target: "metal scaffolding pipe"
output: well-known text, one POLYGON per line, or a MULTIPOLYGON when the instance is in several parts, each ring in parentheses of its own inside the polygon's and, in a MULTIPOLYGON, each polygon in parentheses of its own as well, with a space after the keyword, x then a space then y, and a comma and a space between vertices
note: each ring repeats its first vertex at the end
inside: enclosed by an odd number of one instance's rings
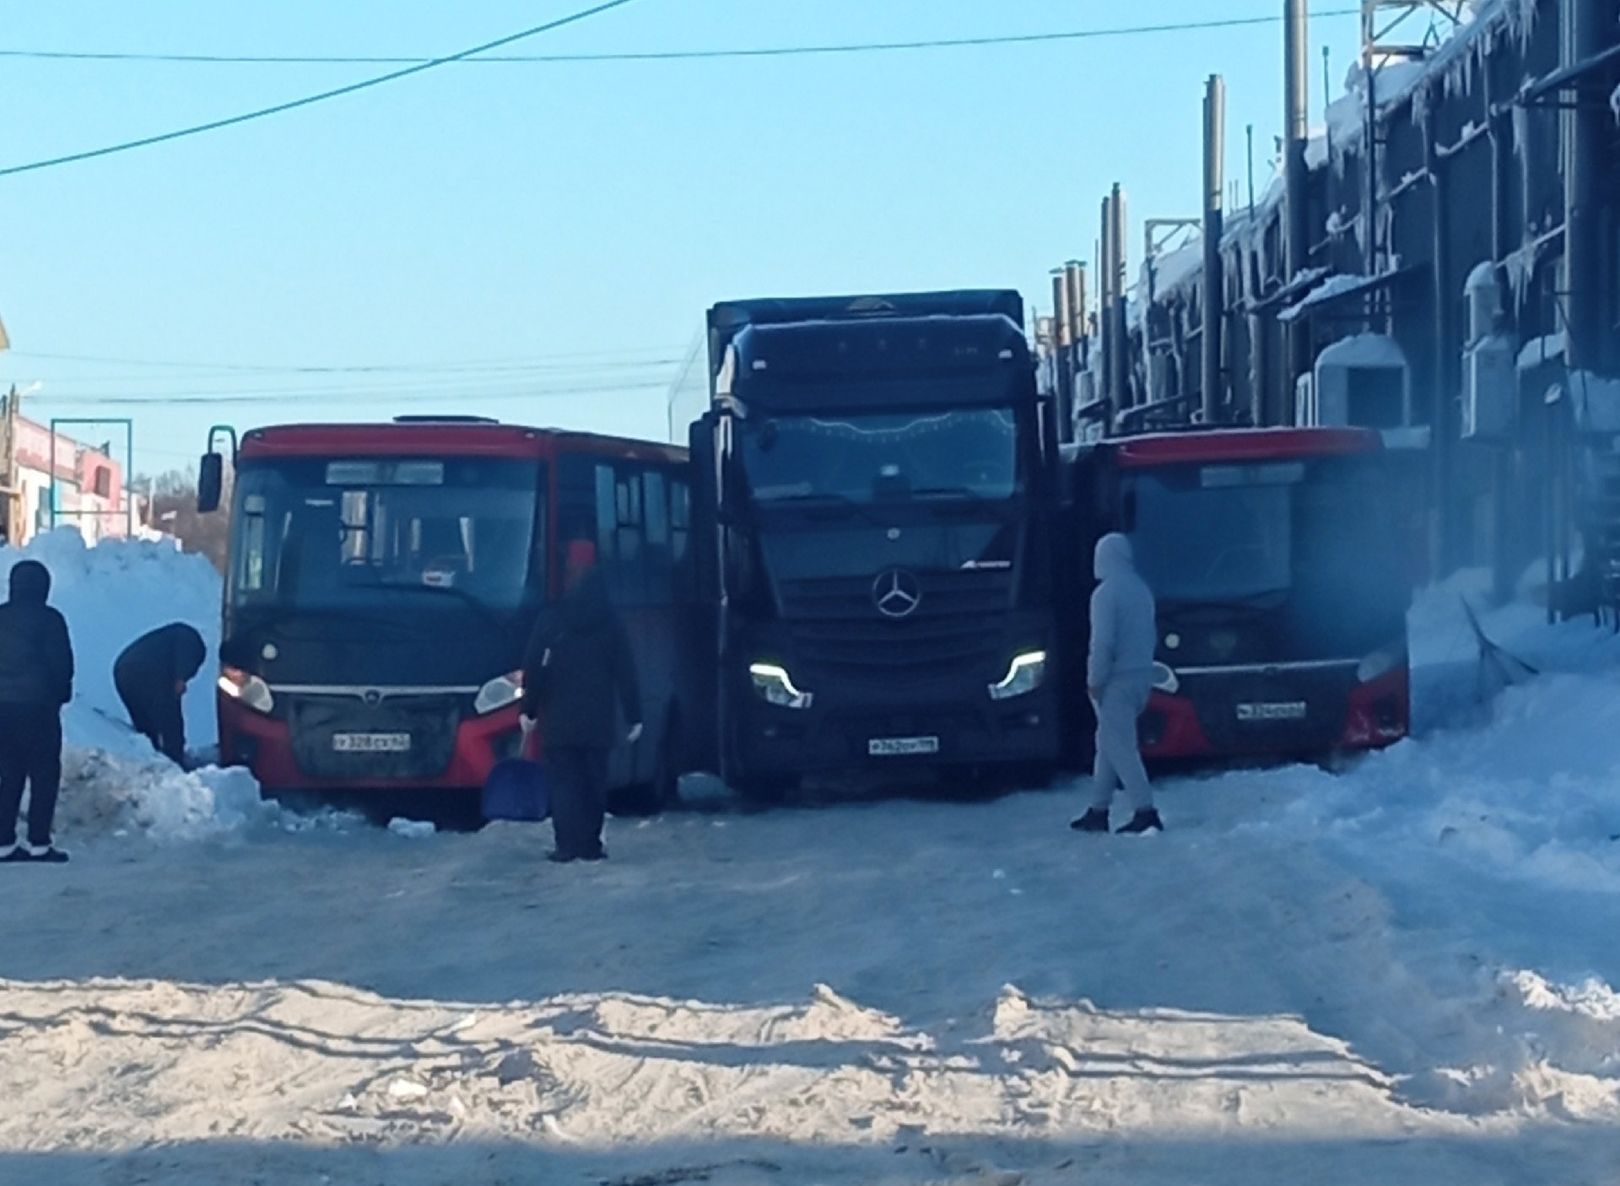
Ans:
POLYGON ((1105 430, 1112 417, 1112 368, 1117 349, 1115 320, 1113 314, 1114 247, 1112 241, 1113 222, 1112 211, 1112 195, 1103 197, 1101 208, 1101 234, 1099 251, 1099 342, 1101 353, 1098 396, 1108 410, 1108 419, 1105 423, 1105 430))
MULTIPOLYGON (((1561 130, 1565 168, 1565 229, 1562 288, 1566 305, 1566 362, 1572 371, 1601 369, 1603 363, 1602 279, 1603 265, 1601 172, 1604 152, 1604 123, 1613 117, 1603 106, 1580 102, 1580 93, 1573 87, 1562 95, 1561 130)), ((1561 67, 1569 70, 1580 65, 1603 49, 1603 25, 1597 0, 1561 0, 1561 67)))
MULTIPOLYGON (((1308 176, 1306 154, 1308 135, 1308 51, 1309 37, 1307 0, 1285 0, 1285 128, 1284 161, 1285 184, 1284 283, 1291 283, 1309 264, 1308 176)), ((1309 367, 1307 329, 1302 320, 1285 328, 1284 364, 1282 371, 1285 407, 1292 409, 1292 395, 1298 375, 1309 367)), ((1284 422, 1292 422, 1291 409, 1282 418, 1284 422)))
POLYGON ((1066 261, 1063 269, 1070 315, 1070 340, 1076 346, 1088 336, 1086 320, 1087 302, 1085 267, 1082 262, 1073 259, 1066 261))
POLYGON ((1223 345, 1224 281, 1221 247, 1224 225, 1224 164, 1225 86, 1222 76, 1212 75, 1208 80, 1204 108, 1204 145, 1203 274, 1201 366, 1201 412, 1203 424, 1216 423, 1223 403, 1221 386, 1223 345))
POLYGON ((1113 304, 1109 314, 1113 324, 1112 331, 1116 347, 1109 360, 1109 397, 1111 409, 1115 416, 1127 405, 1127 388, 1129 341, 1128 318, 1128 262, 1125 247, 1127 228, 1126 201, 1122 187, 1116 182, 1111 190, 1110 213, 1111 218, 1110 239, 1114 247, 1112 284, 1113 304))

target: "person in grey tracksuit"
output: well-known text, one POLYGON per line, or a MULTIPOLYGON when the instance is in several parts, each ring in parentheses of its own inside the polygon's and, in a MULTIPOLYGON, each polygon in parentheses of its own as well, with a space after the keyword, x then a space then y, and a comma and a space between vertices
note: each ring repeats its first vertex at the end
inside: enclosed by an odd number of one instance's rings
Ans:
POLYGON ((1088 692, 1097 716, 1096 745, 1092 806, 1070 826, 1082 831, 1108 831, 1108 812, 1116 789, 1123 784, 1133 811, 1132 819, 1119 831, 1134 834, 1162 829, 1138 745, 1137 722, 1148 701, 1154 680, 1154 658, 1157 642, 1156 605, 1152 592, 1136 571, 1131 543, 1125 535, 1110 532, 1097 542, 1093 570, 1098 583, 1090 602, 1090 644, 1087 669, 1088 692))

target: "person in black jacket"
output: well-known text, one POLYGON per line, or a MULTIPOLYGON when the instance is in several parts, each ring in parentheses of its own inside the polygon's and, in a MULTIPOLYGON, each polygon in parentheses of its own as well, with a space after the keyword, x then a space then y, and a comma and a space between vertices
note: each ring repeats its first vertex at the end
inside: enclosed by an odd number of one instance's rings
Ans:
POLYGON ((147 737, 157 751, 179 765, 185 765, 186 755, 182 698, 187 686, 201 668, 208 652, 200 633, 188 624, 177 622, 153 630, 133 642, 119 655, 114 668, 114 683, 136 731, 147 737))
POLYGON ((556 845, 551 861, 599 860, 605 857, 602 840, 610 752, 618 737, 616 714, 620 708, 629 727, 628 740, 634 744, 642 733, 640 699, 635 668, 624 628, 609 599, 605 583, 595 565, 595 548, 588 540, 574 540, 566 548, 565 597, 538 622, 523 664, 522 724, 526 735, 543 718, 544 753, 551 781, 552 816, 556 845))
POLYGON ((17 562, 10 574, 10 600, 0 606, 0 861, 66 862, 68 856, 52 845, 52 829, 61 776, 61 709, 72 697, 74 661, 67 625, 61 614, 47 604, 51 582, 49 571, 35 560, 17 562), (17 845, 16 826, 25 785, 30 791, 27 844, 17 845))

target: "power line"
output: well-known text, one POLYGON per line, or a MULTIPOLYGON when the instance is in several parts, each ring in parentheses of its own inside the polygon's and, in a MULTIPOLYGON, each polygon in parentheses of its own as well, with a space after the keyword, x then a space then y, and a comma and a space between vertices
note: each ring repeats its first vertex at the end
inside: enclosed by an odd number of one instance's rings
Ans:
MULTIPOLYGON (((1274 25, 1282 22, 1281 16, 1258 16, 1039 33, 895 41, 658 51, 632 51, 539 55, 488 55, 473 51, 447 59, 368 55, 273 55, 0 49, 0 58, 82 61, 190 64, 315 65, 439 65, 453 61, 459 64, 549 64, 676 61, 850 54, 1021 45, 1274 25)), ((1313 14, 1317 19, 1359 16, 1358 9, 1336 9, 1313 14)))
MULTIPOLYGON (((257 374, 455 373, 489 371, 580 370, 677 364, 684 360, 684 346, 642 346, 593 351, 555 353, 524 358, 464 360, 440 363, 275 364, 255 364, 162 360, 17 350, 8 351, 11 358, 164 369, 257 374), (641 353, 658 354, 657 358, 637 359, 625 356, 641 353)), ((106 381, 106 376, 97 376, 98 381, 106 381)))
POLYGON ((343 86, 268 107, 225 118, 138 139, 0 169, 1 177, 84 161, 225 128, 304 107, 378 86, 496 49, 579 22, 630 3, 634 0, 604 0, 594 6, 457 53, 416 62, 403 68, 343 86))
POLYGON ((636 382, 485 392, 448 389, 436 393, 375 391, 349 395, 339 392, 300 392, 241 394, 196 394, 153 396, 37 395, 29 402, 34 406, 148 406, 292 404, 313 401, 324 403, 385 404, 404 402, 442 402, 450 400, 486 401, 528 399, 545 399, 590 394, 650 391, 667 392, 668 382, 636 382))

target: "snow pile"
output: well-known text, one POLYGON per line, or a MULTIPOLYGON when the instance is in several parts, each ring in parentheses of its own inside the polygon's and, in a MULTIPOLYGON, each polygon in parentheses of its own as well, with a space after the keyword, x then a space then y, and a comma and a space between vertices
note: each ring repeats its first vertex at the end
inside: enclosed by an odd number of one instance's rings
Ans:
POLYGON ((278 808, 260 799, 258 784, 246 770, 211 767, 188 773, 180 771, 166 760, 153 756, 144 759, 117 755, 98 749, 70 749, 65 758, 63 788, 58 814, 58 833, 65 838, 100 832, 123 833, 132 829, 163 840, 200 840, 231 834, 253 825, 281 822, 278 808))
POLYGON ((76 657, 75 697, 63 714, 65 743, 64 784, 57 815, 57 837, 70 845, 89 835, 135 830, 159 839, 201 839, 280 818, 274 808, 260 804, 257 783, 244 771, 209 768, 186 774, 155 755, 146 740, 134 733, 114 687, 112 669, 120 650, 146 631, 176 621, 186 621, 202 632, 210 657, 184 698, 189 746, 202 750, 215 743, 214 692, 221 592, 220 576, 205 558, 180 552, 174 540, 104 540, 90 548, 75 529, 64 528, 38 536, 22 549, 0 548, 0 582, 17 562, 26 558, 42 562, 52 575, 51 603, 66 617, 76 657))
POLYGON ((1297 770, 1276 775, 1302 789, 1283 818, 1303 834, 1327 835, 1355 849, 1357 864, 1443 859, 1507 885, 1533 886, 1544 892, 1578 891, 1620 894, 1620 677, 1620 637, 1593 628, 1590 620, 1548 625, 1543 611, 1523 600, 1481 616, 1485 634, 1506 653, 1496 663, 1483 661, 1463 603, 1482 605, 1489 574, 1470 570, 1420 597, 1411 617, 1416 737, 1368 758, 1342 779, 1312 779, 1297 770))
POLYGON ((22 559, 38 560, 50 571, 53 584, 50 602, 67 618, 76 658, 75 698, 63 718, 68 744, 142 753, 145 744, 121 727, 127 718, 113 685, 112 666, 122 649, 148 630, 176 621, 189 622, 203 634, 210 658, 188 690, 185 705, 189 745, 198 749, 214 744, 217 736, 213 705, 221 598, 221 577, 205 558, 180 552, 172 539, 161 542, 109 539, 89 548, 75 528, 62 528, 40 535, 22 549, 0 548, 0 582, 8 578, 11 568, 22 559))

